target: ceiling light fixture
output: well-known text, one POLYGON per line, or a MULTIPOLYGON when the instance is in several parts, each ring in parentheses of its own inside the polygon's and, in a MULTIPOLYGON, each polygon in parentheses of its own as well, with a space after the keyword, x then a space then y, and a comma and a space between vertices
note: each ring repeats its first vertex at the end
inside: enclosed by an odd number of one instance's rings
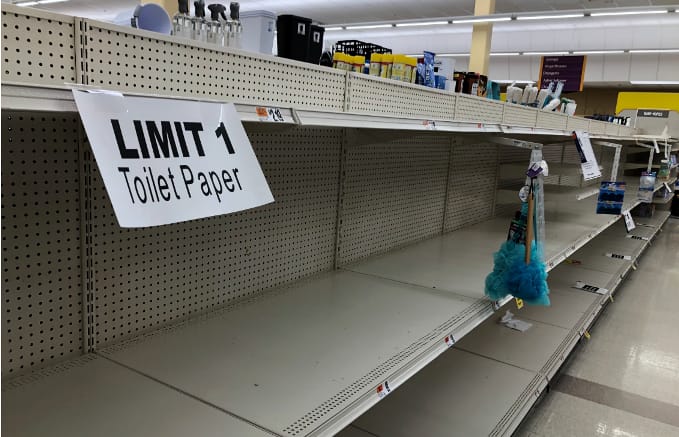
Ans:
POLYGON ((454 24, 479 23, 494 22, 499 22, 510 21, 512 17, 495 17, 497 18, 489 17, 482 17, 480 18, 463 19, 457 20, 452 20, 453 25, 454 24))
POLYGON ((391 24, 374 24, 372 25, 366 25, 346 26, 347 31, 348 30, 358 30, 373 29, 386 28, 390 28, 394 26, 391 24))
POLYGON ((518 52, 507 52, 503 53, 500 52, 496 53, 490 53, 490 56, 518 56, 522 53, 518 52))
POLYGON ((14 4, 17 6, 22 6, 22 7, 38 5, 56 3, 65 2, 69 0, 36 0, 34 1, 30 1, 18 2, 14 4))
POLYGON ((679 53, 679 49, 631 49, 630 48, 629 53, 635 54, 656 53, 679 53))
POLYGON ((664 10, 655 10, 633 11, 621 11, 599 12, 593 12, 589 15, 593 17, 610 16, 636 15, 647 14, 662 14, 670 12, 666 9, 664 10))
POLYGON ((516 19, 519 20, 537 20, 554 19, 573 18, 577 18, 584 17, 584 13, 579 13, 575 14, 551 15, 539 15, 517 16, 516 19))
POLYGON ((339 26, 335 27, 325 27, 325 31, 338 31, 343 29, 343 27, 339 26))
POLYGON ((578 55, 600 54, 621 54, 626 52, 623 50, 585 50, 583 51, 573 51, 573 54, 578 55))
POLYGON ((635 85, 679 85, 679 81, 675 81, 651 80, 646 81, 644 80, 632 80, 631 79, 630 84, 635 85))
POLYGON ((394 26, 399 27, 408 27, 425 26, 446 25, 450 23, 447 21, 432 21, 430 22, 416 22, 402 23, 398 23, 394 26))
POLYGON ((535 56, 539 55, 542 56, 566 55, 570 54, 569 53, 568 51, 546 51, 542 52, 538 51, 536 52, 524 52, 524 55, 535 56))
POLYGON ((436 54, 437 57, 468 57, 471 55, 468 53, 444 53, 440 54, 436 54))

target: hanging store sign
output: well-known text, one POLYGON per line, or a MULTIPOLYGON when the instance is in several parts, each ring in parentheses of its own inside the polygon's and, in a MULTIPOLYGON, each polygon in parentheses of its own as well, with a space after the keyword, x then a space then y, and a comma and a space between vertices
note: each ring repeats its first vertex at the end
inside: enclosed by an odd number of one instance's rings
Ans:
POLYGON ((540 89, 548 88, 551 81, 560 81, 564 82, 563 92, 575 92, 583 90, 586 62, 586 56, 543 56, 541 60, 540 75, 540 89))
POLYGON ((127 96, 111 92, 73 90, 74 98, 120 227, 129 228, 155 226, 230 213, 264 205, 274 200, 234 105, 227 104, 127 96))
POLYGON ((656 118, 669 118, 669 110, 647 109, 638 109, 637 112, 637 117, 656 118))
POLYGON ((582 174, 585 181, 587 181, 601 177, 601 172, 595 155, 593 149, 588 133, 581 131, 576 131, 574 134, 575 144, 580 157, 582 174))

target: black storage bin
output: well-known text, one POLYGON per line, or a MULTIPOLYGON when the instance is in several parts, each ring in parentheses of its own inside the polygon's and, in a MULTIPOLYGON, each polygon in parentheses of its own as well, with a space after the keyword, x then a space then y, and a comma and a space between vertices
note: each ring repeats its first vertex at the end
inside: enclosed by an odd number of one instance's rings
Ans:
POLYGON ((309 39, 311 31, 311 19, 290 15, 279 15, 277 18, 277 40, 278 56, 290 59, 307 62, 308 57, 309 43, 309 39))
POLYGON ((310 30, 309 46, 308 53, 307 62, 315 64, 319 64, 320 58, 322 54, 323 49, 324 27, 313 25, 311 25, 310 30))

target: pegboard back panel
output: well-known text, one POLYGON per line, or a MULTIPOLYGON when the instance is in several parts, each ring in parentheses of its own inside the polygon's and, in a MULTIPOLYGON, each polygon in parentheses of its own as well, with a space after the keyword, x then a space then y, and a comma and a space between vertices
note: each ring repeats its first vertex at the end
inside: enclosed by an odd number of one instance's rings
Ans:
POLYGON ((535 127, 537 122, 538 112, 536 109, 530 107, 507 103, 504 108, 503 124, 516 126, 535 127))
POLYGON ((567 130, 572 131, 578 131, 593 132, 590 126, 590 122, 593 123, 595 122, 588 119, 574 117, 568 116, 567 130))
POLYGON ((108 345, 218 307, 319 272, 332 269, 334 264, 341 141, 341 130, 302 128, 281 131, 250 124, 248 134, 275 199, 273 204, 238 213, 165 226, 141 229, 119 229, 99 174, 94 165, 93 210, 93 267, 95 271, 95 312, 96 344, 108 345))
POLYGON ((503 122, 503 117, 504 109, 506 105, 502 102, 474 96, 458 94, 455 109, 455 120, 464 121, 487 123, 499 124, 503 122))
POLYGON ((86 19, 87 84, 103 88, 164 95, 219 99, 237 103, 292 107, 311 110, 344 111, 346 72, 289 60, 230 49, 222 49, 209 45, 94 21, 86 19))
POLYGON ((345 265, 357 260, 401 246, 431 237, 442 232, 450 147, 450 140, 442 137, 425 136, 393 141, 350 146, 345 153, 344 178, 340 232, 338 246, 337 265, 345 265))
POLYGON ((74 114, 50 114, 2 111, 2 265, 3 269, 2 366, 3 377, 16 375, 40 368, 82 352, 83 343, 81 301, 81 276, 79 154, 79 121, 74 114))
POLYGON ((478 144, 474 145, 455 145, 452 150, 449 178, 444 232, 449 232, 487 220, 492 218, 496 189, 498 166, 498 146, 491 144, 478 144))
POLYGON ((566 130, 568 123, 568 116, 564 114, 554 112, 538 111, 537 120, 537 126, 541 128, 561 130, 566 130))
POLYGON ((347 87, 347 111, 358 113, 374 113, 404 117, 417 117, 439 119, 452 119, 455 109, 456 95, 449 92, 377 77, 356 73, 349 73, 347 87))
POLYGON ((60 85, 79 82, 76 71, 75 33, 75 17, 49 13, 43 11, 14 6, 2 3, 2 49, 3 55, 2 82, 11 81, 31 84, 52 85, 60 85))

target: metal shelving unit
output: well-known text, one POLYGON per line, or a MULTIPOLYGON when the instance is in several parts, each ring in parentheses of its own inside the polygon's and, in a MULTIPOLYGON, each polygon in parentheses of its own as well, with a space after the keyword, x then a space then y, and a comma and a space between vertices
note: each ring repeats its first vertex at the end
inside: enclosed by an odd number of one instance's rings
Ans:
POLYGON ((634 235, 646 235, 650 241, 628 239, 621 223, 611 227, 573 255, 581 264, 564 263, 552 270, 549 278, 552 306, 548 308, 535 307, 509 308, 518 318, 534 324, 526 333, 512 330, 496 323, 499 316, 490 318, 379 404, 359 418, 339 435, 343 437, 368 436, 440 436, 454 431, 455 435, 510 435, 518 426, 523 416, 541 394, 565 359, 601 311, 608 303, 619 285, 669 217, 668 213, 659 213, 655 218, 638 221, 642 226, 634 231, 634 235), (589 284, 609 288, 606 294, 589 293, 572 288, 576 280, 595 280, 589 284), (634 256, 632 260, 613 260, 605 256, 606 252, 620 248, 621 244, 634 256))
MULTIPOLYGON (((635 130, 523 107, 177 39, 128 28, 2 4, 6 53, 2 77, 3 147, 3 264, 14 273, 4 284, 3 387, 3 428, 15 435, 80 435, 105 428, 101 435, 213 435, 328 435, 338 432, 381 400, 386 385, 392 390, 424 374, 450 346, 445 338, 463 339, 512 298, 493 303, 483 296, 483 280, 492 267, 492 254, 506 237, 507 216, 495 208, 499 162, 527 162, 527 148, 540 148, 537 142, 566 141, 576 129, 626 144, 634 142, 635 130), (78 88, 103 88, 133 95, 235 102, 277 202, 257 210, 156 228, 120 230, 80 123, 67 82, 78 88), (257 107, 280 108, 285 121, 273 123, 259 118, 257 107), (33 37, 43 31, 50 39, 33 37)), ((593 198, 578 202, 571 186, 547 193, 545 250, 550 270, 620 219, 594 214, 593 198)), ((509 369, 484 361, 472 375, 486 375, 505 388, 500 409, 510 408, 518 390, 541 390, 540 371, 509 369)), ((472 387, 462 367, 452 386, 472 387)), ((524 406, 497 420, 514 422, 525 410, 524 406)), ((466 352, 452 351, 472 362, 482 359, 466 352)), ((555 302, 571 299, 556 293, 555 302)))

